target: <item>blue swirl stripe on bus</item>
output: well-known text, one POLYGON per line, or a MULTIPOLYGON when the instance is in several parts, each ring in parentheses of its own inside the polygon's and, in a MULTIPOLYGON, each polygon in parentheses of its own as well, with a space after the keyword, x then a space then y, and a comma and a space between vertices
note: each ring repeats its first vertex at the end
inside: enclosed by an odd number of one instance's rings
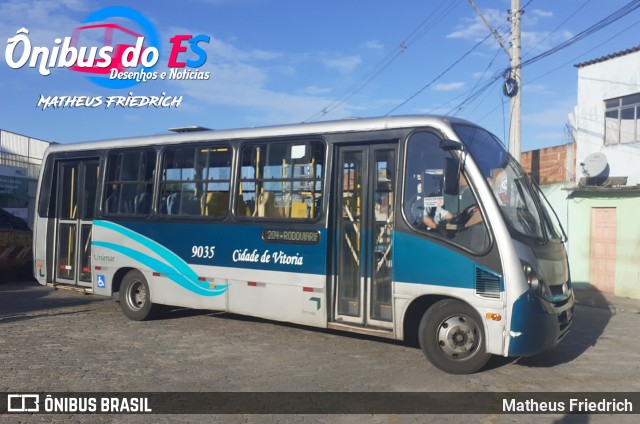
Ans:
POLYGON ((107 221, 99 221, 97 220, 93 222, 94 226, 102 227, 121 234, 140 244, 157 254, 171 264, 175 269, 175 270, 193 280, 197 280, 197 274, 190 268, 186 262, 173 252, 162 245, 126 227, 107 221))
POLYGON ((175 269, 164 263, 128 247, 106 242, 95 241, 91 244, 94 246, 103 247, 117 252, 129 257, 146 266, 158 273, 165 274, 172 280, 184 288, 204 296, 216 296, 224 293, 227 289, 227 285, 216 285, 216 289, 210 289, 208 286, 209 283, 197 281, 191 281, 181 274, 177 274, 175 269))
POLYGON ((204 296, 217 296, 226 292, 228 288, 228 284, 216 284, 215 289, 210 288, 208 282, 198 281, 198 276, 182 259, 163 246, 143 236, 117 224, 103 221, 94 221, 94 226, 102 227, 116 232, 142 245, 148 249, 162 257, 168 264, 128 247, 112 243, 101 241, 93 241, 92 246, 102 247, 122 254, 161 274, 166 274, 168 278, 184 288, 197 294, 204 296))

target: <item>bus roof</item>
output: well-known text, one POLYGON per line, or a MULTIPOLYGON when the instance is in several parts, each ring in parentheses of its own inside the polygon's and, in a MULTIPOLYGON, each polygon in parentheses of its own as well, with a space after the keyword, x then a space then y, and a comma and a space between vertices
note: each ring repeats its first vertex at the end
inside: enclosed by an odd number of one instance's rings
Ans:
POLYGON ((294 136, 340 133, 375 131, 427 126, 434 126, 440 128, 450 122, 471 124, 467 121, 453 117, 429 115, 407 115, 403 116, 394 116, 370 118, 361 118, 272 126, 222 130, 211 130, 180 132, 176 134, 163 134, 147 136, 112 139, 86 142, 50 145, 46 153, 85 150, 106 149, 123 147, 144 146, 190 142, 241 139, 251 139, 265 137, 294 136))

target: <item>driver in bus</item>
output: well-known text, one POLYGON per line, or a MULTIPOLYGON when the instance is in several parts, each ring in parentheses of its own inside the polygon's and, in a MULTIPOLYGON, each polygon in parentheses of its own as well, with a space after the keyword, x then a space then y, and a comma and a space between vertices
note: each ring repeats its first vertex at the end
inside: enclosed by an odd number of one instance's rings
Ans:
MULTIPOLYGON (((422 223, 426 226, 428 230, 438 230, 441 223, 444 223, 445 221, 449 221, 453 218, 453 214, 445 209, 443 207, 439 202, 436 206, 432 207, 423 207, 424 215, 423 213, 422 223)), ((435 193, 430 196, 437 196, 437 194, 435 193)))
POLYGON ((453 211, 451 221, 457 221, 459 229, 467 228, 482 221, 482 217, 479 211, 476 200, 463 173, 461 171, 459 178, 459 183, 458 194, 454 195, 444 194, 444 201, 446 210, 453 211))

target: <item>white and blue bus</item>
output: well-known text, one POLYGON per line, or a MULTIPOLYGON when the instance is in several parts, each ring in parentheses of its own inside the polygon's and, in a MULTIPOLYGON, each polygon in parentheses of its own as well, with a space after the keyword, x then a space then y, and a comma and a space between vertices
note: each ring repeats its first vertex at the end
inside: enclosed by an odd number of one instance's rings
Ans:
POLYGON ((151 318, 162 305, 214 310, 312 326, 418 342, 429 360, 437 367, 449 373, 472 373, 482 368, 491 355, 531 356, 554 347, 570 331, 574 302, 562 228, 548 203, 494 135, 467 121, 447 117, 399 116, 220 131, 185 131, 175 134, 51 146, 46 153, 38 188, 37 214, 34 231, 34 272, 39 284, 76 289, 102 296, 117 296, 124 314, 135 321, 151 318))

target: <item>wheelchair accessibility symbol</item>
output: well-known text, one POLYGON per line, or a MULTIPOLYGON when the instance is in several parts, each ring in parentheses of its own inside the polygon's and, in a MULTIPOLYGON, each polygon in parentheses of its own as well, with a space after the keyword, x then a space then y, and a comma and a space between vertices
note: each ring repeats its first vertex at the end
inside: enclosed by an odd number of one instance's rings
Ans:
POLYGON ((106 288, 106 279, 104 275, 97 275, 97 287, 100 288, 106 288))

